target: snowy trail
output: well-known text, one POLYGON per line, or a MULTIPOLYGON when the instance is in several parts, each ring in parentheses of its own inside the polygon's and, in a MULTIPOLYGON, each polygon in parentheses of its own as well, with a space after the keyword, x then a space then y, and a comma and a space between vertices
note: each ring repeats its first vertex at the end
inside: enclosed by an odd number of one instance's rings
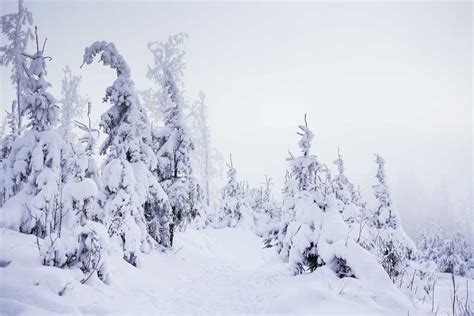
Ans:
MULTIPOLYGON (((277 257, 273 249, 262 249, 261 240, 250 231, 226 228, 222 229, 189 230, 176 235, 175 250, 169 253, 155 253, 142 256, 141 266, 136 269, 117 256, 110 262, 111 282, 108 286, 96 279, 91 279, 86 286, 79 283, 82 276, 76 271, 42 266, 38 260, 38 251, 33 236, 6 230, 2 230, 0 246, 0 261, 12 261, 8 266, 0 269, 0 315, 109 314, 116 315, 195 314, 313 314, 390 315, 416 314, 416 308, 406 301, 405 296, 396 290, 374 291, 371 285, 352 278, 339 279, 325 266, 312 273, 293 277, 289 276, 287 268, 277 257), (63 295, 57 294, 64 290, 65 284, 67 288, 63 295)), ((442 310, 449 310, 449 300, 443 298, 442 310)), ((448 286, 445 292, 440 291, 440 295, 449 296, 448 286)))
POLYGON ((151 277, 149 273, 137 275, 133 278, 133 286, 141 297, 146 297, 164 313, 201 313, 205 314, 222 312, 245 313, 265 312, 265 305, 262 301, 262 289, 257 286, 262 276, 261 267, 265 261, 260 240, 250 233, 246 234, 239 234, 240 239, 236 239, 232 230, 221 230, 213 232, 215 236, 204 235, 199 232, 191 232, 177 236, 176 245, 176 253, 167 256, 159 255, 152 255, 144 258, 142 270, 151 271, 151 267, 156 266, 156 275, 151 277), (162 274, 162 270, 170 272, 162 274))

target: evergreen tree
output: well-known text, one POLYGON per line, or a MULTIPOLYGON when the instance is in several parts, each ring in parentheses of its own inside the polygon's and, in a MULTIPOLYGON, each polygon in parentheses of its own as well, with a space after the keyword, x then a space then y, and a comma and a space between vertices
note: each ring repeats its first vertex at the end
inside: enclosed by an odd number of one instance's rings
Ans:
POLYGON ((360 189, 355 187, 350 181, 345 174, 345 170, 343 158, 338 148, 338 158, 334 162, 338 170, 338 174, 332 179, 331 186, 335 195, 338 211, 341 213, 342 217, 350 229, 350 234, 353 239, 367 249, 371 249, 370 220, 371 215, 368 210, 366 204, 361 198, 360 189))
POLYGON ((401 275, 407 265, 408 260, 414 258, 416 250, 413 241, 410 239, 401 226, 400 218, 397 211, 393 207, 389 190, 387 184, 384 166, 386 161, 380 155, 376 154, 377 173, 376 176, 378 183, 373 186, 377 201, 377 205, 374 214, 374 224, 376 231, 375 249, 380 262, 392 280, 401 275))
MULTIPOLYGON (((302 273, 306 269, 312 271, 324 264, 319 257, 317 249, 317 243, 321 229, 322 211, 316 200, 317 196, 322 197, 321 186, 317 186, 318 175, 324 167, 318 160, 316 156, 310 154, 311 142, 314 136, 311 130, 308 128, 305 115, 305 125, 300 125, 298 134, 301 138, 298 144, 301 150, 301 156, 295 158, 290 153, 290 172, 285 184, 282 210, 283 220, 279 235, 279 243, 277 249, 282 259, 290 264, 290 272, 294 275, 302 273)), ((319 202, 324 203, 321 198, 319 202)))
POLYGON ((226 165, 228 166, 227 177, 227 182, 222 190, 222 201, 221 210, 219 214, 218 222, 225 226, 231 227, 235 227, 239 222, 242 218, 242 210, 243 204, 241 191, 242 189, 237 180, 237 172, 233 165, 232 159, 232 155, 230 155, 230 163, 226 165))
POLYGON ((105 101, 113 105, 101 118, 100 127, 108 135, 100 150, 101 154, 108 154, 102 170, 100 204, 104 211, 101 221, 106 224, 110 237, 122 248, 124 259, 133 265, 137 265, 137 257, 140 251, 148 251, 156 242, 164 246, 169 246, 168 225, 167 221, 169 209, 166 195, 163 191, 152 171, 156 169, 156 158, 151 147, 152 137, 146 113, 140 104, 135 92, 134 83, 130 77, 130 68, 113 44, 102 41, 97 41, 85 49, 84 63, 91 64, 95 56, 100 54, 100 59, 104 64, 116 70, 117 78, 112 85, 106 89, 105 101))
POLYGON ((28 127, 32 128, 22 136, 16 138, 12 145, 11 150, 5 162, 5 167, 1 176, 4 180, 1 190, 6 202, 15 204, 17 200, 23 200, 27 203, 21 203, 22 208, 19 212, 22 219, 17 225, 20 231, 34 234, 41 238, 48 236, 61 231, 61 226, 64 215, 61 208, 60 194, 63 176, 63 169, 68 152, 66 144, 62 138, 51 128, 56 124, 58 117, 58 107, 53 96, 46 91, 50 85, 46 80, 46 65, 45 61, 52 58, 43 56, 46 40, 40 50, 38 35, 36 29, 36 53, 32 55, 24 54, 30 61, 29 67, 25 66, 24 70, 27 78, 24 82, 27 93, 24 100, 21 114, 27 113, 30 122, 28 127))
POLYGON ((207 106, 205 100, 205 94, 201 91, 199 94, 199 101, 194 102, 189 115, 189 119, 191 123, 192 136, 195 149, 192 153, 192 160, 196 177, 199 181, 204 191, 207 208, 211 205, 210 200, 215 190, 213 189, 216 185, 215 181, 220 175, 222 167, 222 156, 218 150, 212 146, 210 129, 207 120, 208 119, 207 106))
POLYGON ((256 232, 260 237, 267 238, 273 236, 278 229, 278 225, 280 220, 280 209, 273 196, 272 191, 273 184, 272 179, 266 176, 261 188, 252 190, 251 199, 251 207, 253 211, 253 218, 256 232))
POLYGON ((23 85, 23 81, 27 78, 23 67, 26 62, 26 57, 24 54, 29 40, 33 38, 33 33, 31 27, 33 23, 32 14, 25 5, 23 0, 18 0, 18 12, 1 16, 2 33, 6 36, 8 43, 0 47, 0 65, 8 66, 12 63, 12 73, 10 77, 12 82, 16 89, 16 99, 12 105, 11 117, 16 122, 16 126, 10 125, 13 127, 12 135, 17 136, 22 130, 22 118, 21 113, 23 106, 23 99, 28 92, 27 88, 23 85))
POLYGON ((62 80, 62 88, 61 86, 62 96, 60 102, 62 106, 61 117, 60 134, 66 139, 71 141, 74 136, 73 130, 74 124, 74 120, 79 117, 83 109, 86 102, 79 94, 79 88, 81 80, 81 76, 73 75, 68 65, 63 70, 64 76, 62 80))
POLYGON ((148 47, 154 58, 154 66, 149 68, 148 75, 159 87, 155 94, 156 103, 152 105, 164 110, 164 127, 160 130, 153 133, 155 153, 158 159, 158 165, 156 171, 159 180, 169 198, 173 216, 173 227, 183 228, 192 221, 198 212, 193 206, 199 205, 193 200, 194 196, 193 191, 196 187, 191 165, 190 155, 194 147, 183 119, 183 109, 185 104, 182 92, 184 87, 181 78, 183 74, 184 64, 183 60, 184 54, 183 44, 187 36, 181 33, 169 37, 168 41, 148 43, 148 47))

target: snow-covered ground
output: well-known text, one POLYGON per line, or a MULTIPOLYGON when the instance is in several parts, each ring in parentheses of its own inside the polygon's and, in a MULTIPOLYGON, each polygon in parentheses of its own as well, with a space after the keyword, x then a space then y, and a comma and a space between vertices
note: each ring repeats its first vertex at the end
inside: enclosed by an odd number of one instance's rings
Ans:
MULTIPOLYGON (((323 267, 313 273, 292 277, 272 249, 263 249, 261 240, 252 233, 246 230, 225 228, 221 229, 190 230, 176 235, 175 248, 168 253, 153 253, 142 257, 140 268, 135 268, 119 258, 112 258, 110 264, 111 284, 105 285, 97 279, 91 279, 84 285, 79 282, 81 276, 78 271, 41 266, 35 237, 4 229, 0 230, 0 315, 26 314, 31 315, 72 314, 125 314, 130 315, 171 314, 231 314, 267 313, 316 314, 345 313, 364 315, 370 314, 385 315, 389 314, 398 315, 425 313, 431 309, 429 304, 416 306, 394 287, 384 291, 374 290, 370 284, 352 278, 338 279, 332 271, 323 267)), ((437 300, 440 305, 439 312, 450 311, 450 279, 444 274, 437 284, 437 300)), ((465 280, 459 279, 460 292, 465 291, 465 280)))

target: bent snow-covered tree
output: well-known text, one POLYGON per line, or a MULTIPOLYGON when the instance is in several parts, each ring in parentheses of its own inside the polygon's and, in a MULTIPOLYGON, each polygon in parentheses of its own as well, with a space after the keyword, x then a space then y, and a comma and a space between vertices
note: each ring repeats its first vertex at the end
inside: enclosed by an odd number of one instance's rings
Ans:
POLYGON ((141 106, 135 92, 134 83, 130 77, 130 68, 113 43, 98 41, 85 49, 84 64, 91 64, 95 56, 100 54, 100 59, 104 64, 116 70, 117 77, 112 86, 107 88, 104 101, 112 104, 111 108, 101 116, 100 128, 108 135, 101 147, 100 153, 108 155, 103 166, 101 184, 102 188, 99 201, 104 211, 101 220, 106 224, 110 236, 123 252, 124 259, 133 265, 137 265, 137 257, 140 251, 147 252, 156 242, 164 246, 169 246, 168 224, 169 214, 169 205, 165 194, 153 173, 156 168, 157 162, 151 146, 151 132, 146 112, 141 106))
POLYGON ((155 93, 154 102, 148 106, 155 107, 164 111, 164 126, 161 130, 157 130, 153 133, 155 153, 158 159, 157 176, 169 198, 172 209, 173 219, 173 227, 176 225, 181 228, 194 219, 198 212, 196 208, 199 203, 194 202, 196 186, 190 159, 190 153, 195 148, 183 120, 183 109, 185 105, 183 94, 183 84, 181 79, 184 67, 184 43, 187 35, 183 33, 170 36, 167 42, 154 42, 148 43, 148 47, 154 58, 154 66, 150 67, 147 76, 159 86, 155 93))
POLYGON ((380 262, 392 280, 401 275, 407 264, 407 260, 413 259, 415 255, 416 249, 414 243, 402 228, 400 218, 398 213, 392 204, 390 192, 387 184, 384 167, 385 161, 380 155, 376 154, 377 173, 376 176, 378 183, 373 186, 377 204, 374 214, 373 222, 376 229, 376 235, 375 246, 376 254, 380 262))

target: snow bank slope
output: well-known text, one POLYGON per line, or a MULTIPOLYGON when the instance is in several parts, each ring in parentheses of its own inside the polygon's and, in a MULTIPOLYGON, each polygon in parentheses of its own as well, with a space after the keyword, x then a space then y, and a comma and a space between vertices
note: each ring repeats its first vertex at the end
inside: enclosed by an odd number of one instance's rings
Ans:
POLYGON ((298 313, 325 314, 329 313, 374 314, 404 314, 413 309, 406 299, 393 287, 381 293, 380 288, 375 291, 361 281, 352 278, 338 279, 329 268, 322 268, 311 274, 290 277, 286 266, 282 264, 271 249, 262 249, 261 240, 250 232, 230 228, 218 230, 208 229, 177 234, 175 248, 168 254, 157 253, 143 257, 141 268, 134 268, 119 258, 111 258, 111 284, 106 285, 96 279, 90 279, 87 285, 80 284, 81 272, 41 266, 38 256, 35 237, 18 233, 7 229, 0 230, 1 241, 0 246, 0 286, 0 315, 22 314, 33 315, 106 313, 113 314, 145 315, 169 313, 201 314, 298 313))

